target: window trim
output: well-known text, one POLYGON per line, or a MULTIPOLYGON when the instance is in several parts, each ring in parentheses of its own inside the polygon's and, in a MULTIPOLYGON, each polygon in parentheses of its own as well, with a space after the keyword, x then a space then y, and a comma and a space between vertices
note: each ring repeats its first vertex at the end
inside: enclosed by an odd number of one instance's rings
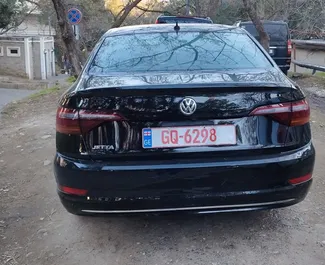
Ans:
POLYGON ((10 57, 21 57, 21 47, 15 46, 7 46, 7 56, 10 57), (14 50, 12 49, 17 49, 17 54, 11 52, 11 50, 14 50))

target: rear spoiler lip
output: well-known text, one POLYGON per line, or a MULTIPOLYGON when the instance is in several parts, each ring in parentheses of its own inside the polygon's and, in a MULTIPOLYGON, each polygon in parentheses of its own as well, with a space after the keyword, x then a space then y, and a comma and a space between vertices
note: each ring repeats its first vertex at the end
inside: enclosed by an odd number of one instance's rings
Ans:
POLYGON ((264 88, 268 90, 269 88, 273 89, 274 88, 290 88, 293 86, 286 86, 281 82, 260 82, 256 83, 252 82, 247 83, 237 82, 231 82, 227 83, 217 83, 205 84, 207 83, 201 84, 178 84, 158 85, 124 86, 101 86, 87 87, 82 90, 78 90, 81 92, 83 91, 107 89, 120 90, 144 90, 151 89, 149 90, 162 89, 180 89, 187 88, 185 89, 210 88, 238 88, 243 89, 247 88, 252 89, 256 88, 257 89, 264 88))
POLYGON ((293 87, 280 85, 275 83, 273 84, 260 84, 257 86, 251 86, 247 85, 243 86, 235 85, 233 83, 226 87, 225 84, 221 84, 218 86, 207 86, 206 84, 203 86, 184 86, 186 85, 178 86, 154 86, 148 87, 150 86, 107 87, 103 86, 99 87, 90 87, 86 89, 74 91, 70 96, 84 97, 100 95, 103 96, 105 95, 113 97, 143 96, 158 96, 171 95, 176 96, 193 95, 205 95, 217 93, 224 94, 233 94, 245 92, 255 92, 264 93, 276 90, 279 93, 292 93, 293 87))

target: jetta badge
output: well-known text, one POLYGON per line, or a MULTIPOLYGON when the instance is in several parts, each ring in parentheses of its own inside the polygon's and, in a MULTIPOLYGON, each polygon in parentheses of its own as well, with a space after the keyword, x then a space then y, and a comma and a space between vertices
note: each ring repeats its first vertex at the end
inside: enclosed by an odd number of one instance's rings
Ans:
POLYGON ((181 112, 185 115, 191 115, 196 111, 197 105, 197 104, 194 99, 190 98, 185 98, 181 101, 180 106, 180 108, 181 112))

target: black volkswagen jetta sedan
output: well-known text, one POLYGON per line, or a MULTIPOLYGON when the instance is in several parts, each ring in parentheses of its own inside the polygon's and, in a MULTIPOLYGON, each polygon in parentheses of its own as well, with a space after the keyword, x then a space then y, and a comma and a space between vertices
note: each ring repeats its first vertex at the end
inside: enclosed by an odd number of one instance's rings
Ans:
POLYGON ((209 213, 265 209, 292 205, 304 199, 311 185, 315 155, 309 122, 310 108, 301 89, 287 78, 255 39, 239 28, 212 24, 165 24, 126 27, 109 30, 101 39, 92 53, 78 80, 60 99, 56 119, 56 153, 54 166, 59 196, 65 208, 70 212, 77 215, 179 212, 188 213, 209 213))

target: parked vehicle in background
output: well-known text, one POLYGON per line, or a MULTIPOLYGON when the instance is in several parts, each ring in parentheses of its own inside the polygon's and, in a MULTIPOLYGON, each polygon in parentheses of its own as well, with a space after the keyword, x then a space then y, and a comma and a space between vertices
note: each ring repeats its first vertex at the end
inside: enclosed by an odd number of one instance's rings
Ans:
POLYGON ((212 24, 180 24, 176 31, 174 24, 132 26, 111 29, 102 38, 92 53, 79 78, 59 101, 56 123, 56 152, 54 166, 59 196, 66 209, 73 214, 109 214, 178 212, 211 213, 254 210, 288 206, 303 201, 312 182, 315 153, 311 138, 309 106, 301 89, 283 74, 259 43, 244 30, 237 27, 212 24))
MULTIPOLYGON (((289 28, 287 23, 282 21, 262 21, 265 30, 269 36, 270 40, 270 45, 269 54, 286 75, 290 67, 291 61, 291 53, 292 47, 290 33, 289 28)), ((258 40, 259 40, 259 35, 256 29, 254 24, 250 21, 248 22, 238 22, 236 25, 246 30, 258 40)))
POLYGON ((189 16, 174 16, 160 15, 156 20, 156 24, 165 24, 167 23, 176 24, 176 22, 181 23, 201 23, 212 24, 213 22, 209 17, 205 17, 189 16))

